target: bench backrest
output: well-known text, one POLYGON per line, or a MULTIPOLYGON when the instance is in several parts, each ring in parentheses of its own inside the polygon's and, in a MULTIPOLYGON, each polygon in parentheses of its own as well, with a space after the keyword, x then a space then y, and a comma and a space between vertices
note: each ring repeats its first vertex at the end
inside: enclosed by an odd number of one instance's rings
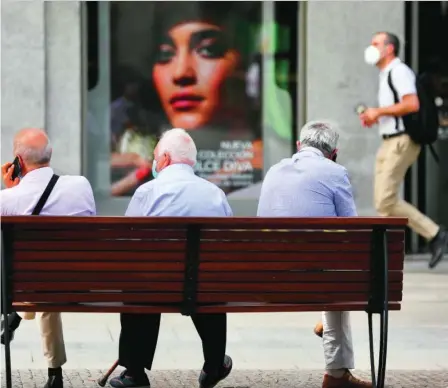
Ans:
POLYGON ((187 315, 195 311, 219 311, 222 303, 232 303, 224 308, 228 311, 264 311, 312 309, 339 309, 342 305, 351 306, 353 310, 367 308, 369 302, 378 305, 384 297, 384 287, 387 283, 389 307, 397 309, 402 299, 405 219, 385 218, 237 218, 139 218, 117 217, 3 217, 2 224, 4 255, 3 266, 12 281, 8 283, 11 303, 30 302, 28 309, 70 311, 122 311, 117 302, 130 304, 127 308, 131 311, 144 304, 158 305, 157 309, 164 311, 181 311, 187 315), (43 307, 38 303, 53 303, 43 307), (388 270, 384 272, 385 259, 388 270))

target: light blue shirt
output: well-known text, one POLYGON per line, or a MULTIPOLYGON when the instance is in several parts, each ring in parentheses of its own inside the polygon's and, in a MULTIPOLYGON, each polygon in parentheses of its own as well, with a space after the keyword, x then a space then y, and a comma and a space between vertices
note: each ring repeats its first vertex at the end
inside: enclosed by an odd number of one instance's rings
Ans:
POLYGON ((257 215, 264 217, 321 217, 344 216, 358 216, 347 171, 344 167, 328 159, 318 149, 307 147, 288 158, 283 160, 269 169, 264 179, 259 200, 257 215))
MULTIPOLYGON (((96 214, 96 207, 92 188, 88 180, 83 176, 79 176, 61 175, 46 202, 40 214, 44 216, 91 216, 96 214)), ((52 168, 48 167, 42 167, 26 174, 17 186, 5 189, 0 192, 1 216, 26 215, 31 215, 39 199, 42 195, 54 172, 52 168)))
POLYGON ((144 184, 137 189, 132 198, 126 212, 126 216, 136 216, 191 217, 212 217, 231 216, 233 215, 224 192, 219 187, 208 181, 195 175, 193 168, 185 164, 173 164, 160 171, 156 179, 144 184))

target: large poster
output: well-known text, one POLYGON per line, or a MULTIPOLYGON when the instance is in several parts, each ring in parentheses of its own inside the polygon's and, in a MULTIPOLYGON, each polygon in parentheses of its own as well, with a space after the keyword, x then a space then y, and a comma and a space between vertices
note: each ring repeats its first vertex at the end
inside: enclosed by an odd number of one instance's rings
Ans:
POLYGON ((215 183, 227 193, 249 187, 262 179, 263 149, 261 134, 261 63, 260 46, 261 2, 229 2, 209 1, 171 2, 111 2, 110 28, 111 54, 111 165, 112 194, 118 196, 131 195, 139 185, 151 179, 152 152, 159 137, 167 129, 178 127, 188 130, 198 147, 198 159, 195 169, 197 175, 215 183))

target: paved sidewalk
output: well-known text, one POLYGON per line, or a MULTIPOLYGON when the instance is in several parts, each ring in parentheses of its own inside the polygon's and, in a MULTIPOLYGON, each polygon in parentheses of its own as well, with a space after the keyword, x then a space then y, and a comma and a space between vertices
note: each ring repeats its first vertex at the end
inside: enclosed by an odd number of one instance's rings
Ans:
MULTIPOLYGON (((219 384, 216 388, 321 388, 322 380, 322 372, 313 370, 235 370, 228 378, 219 384)), ((387 374, 387 388, 448 388, 448 371, 433 372, 423 371, 392 371, 387 374)), ((172 371, 158 371, 151 373, 151 388, 197 388, 197 371, 186 371, 174 370, 172 371)), ((64 388, 87 388, 100 387, 95 382, 101 375, 101 371, 97 370, 69 370, 65 371, 65 377, 64 388)), ((13 388, 41 388, 46 382, 46 370, 21 370, 15 372, 13 376, 13 388)), ((369 373, 365 371, 357 371, 356 374, 361 377, 369 378, 369 373)), ((107 383, 105 387, 111 387, 107 383)))

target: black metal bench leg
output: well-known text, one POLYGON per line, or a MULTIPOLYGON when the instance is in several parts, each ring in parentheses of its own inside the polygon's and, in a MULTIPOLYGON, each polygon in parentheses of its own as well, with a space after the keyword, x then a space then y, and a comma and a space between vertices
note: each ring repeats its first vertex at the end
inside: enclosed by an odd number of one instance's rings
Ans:
POLYGON ((8 320, 8 316, 5 312, 3 315, 5 328, 4 333, 5 345, 4 343, 5 351, 5 367, 6 387, 8 388, 12 388, 12 378, 11 367, 10 346, 10 333, 7 329, 8 320))
POLYGON ((2 310, 4 321, 4 338, 5 342, 4 346, 5 350, 5 366, 6 388, 12 388, 11 358, 10 353, 10 343, 11 339, 10 332, 8 329, 8 315, 7 313, 9 309, 8 291, 8 272, 6 264, 5 241, 7 241, 6 233, 2 230, 1 265, 1 279, 2 283, 1 292, 1 300, 2 310))
POLYGON ((387 240, 387 236, 385 232, 382 237, 381 246, 382 244, 381 250, 383 262, 382 274, 383 292, 383 301, 376 312, 380 314, 380 330, 379 351, 378 370, 376 373, 373 334, 373 312, 368 310, 369 340, 371 370, 372 384, 374 388, 385 388, 386 366, 388 338, 388 321, 389 317, 388 304, 389 297, 388 280, 388 263, 387 240))
POLYGON ((371 374, 372 384, 373 388, 377 388, 377 384, 375 362, 375 355, 373 339, 373 314, 370 312, 368 312, 368 316, 369 336, 369 344, 370 354, 371 374))
POLYGON ((386 366, 387 355, 388 335, 388 311, 387 309, 381 314, 380 333, 380 350, 378 372, 378 388, 384 388, 385 384, 386 366))

